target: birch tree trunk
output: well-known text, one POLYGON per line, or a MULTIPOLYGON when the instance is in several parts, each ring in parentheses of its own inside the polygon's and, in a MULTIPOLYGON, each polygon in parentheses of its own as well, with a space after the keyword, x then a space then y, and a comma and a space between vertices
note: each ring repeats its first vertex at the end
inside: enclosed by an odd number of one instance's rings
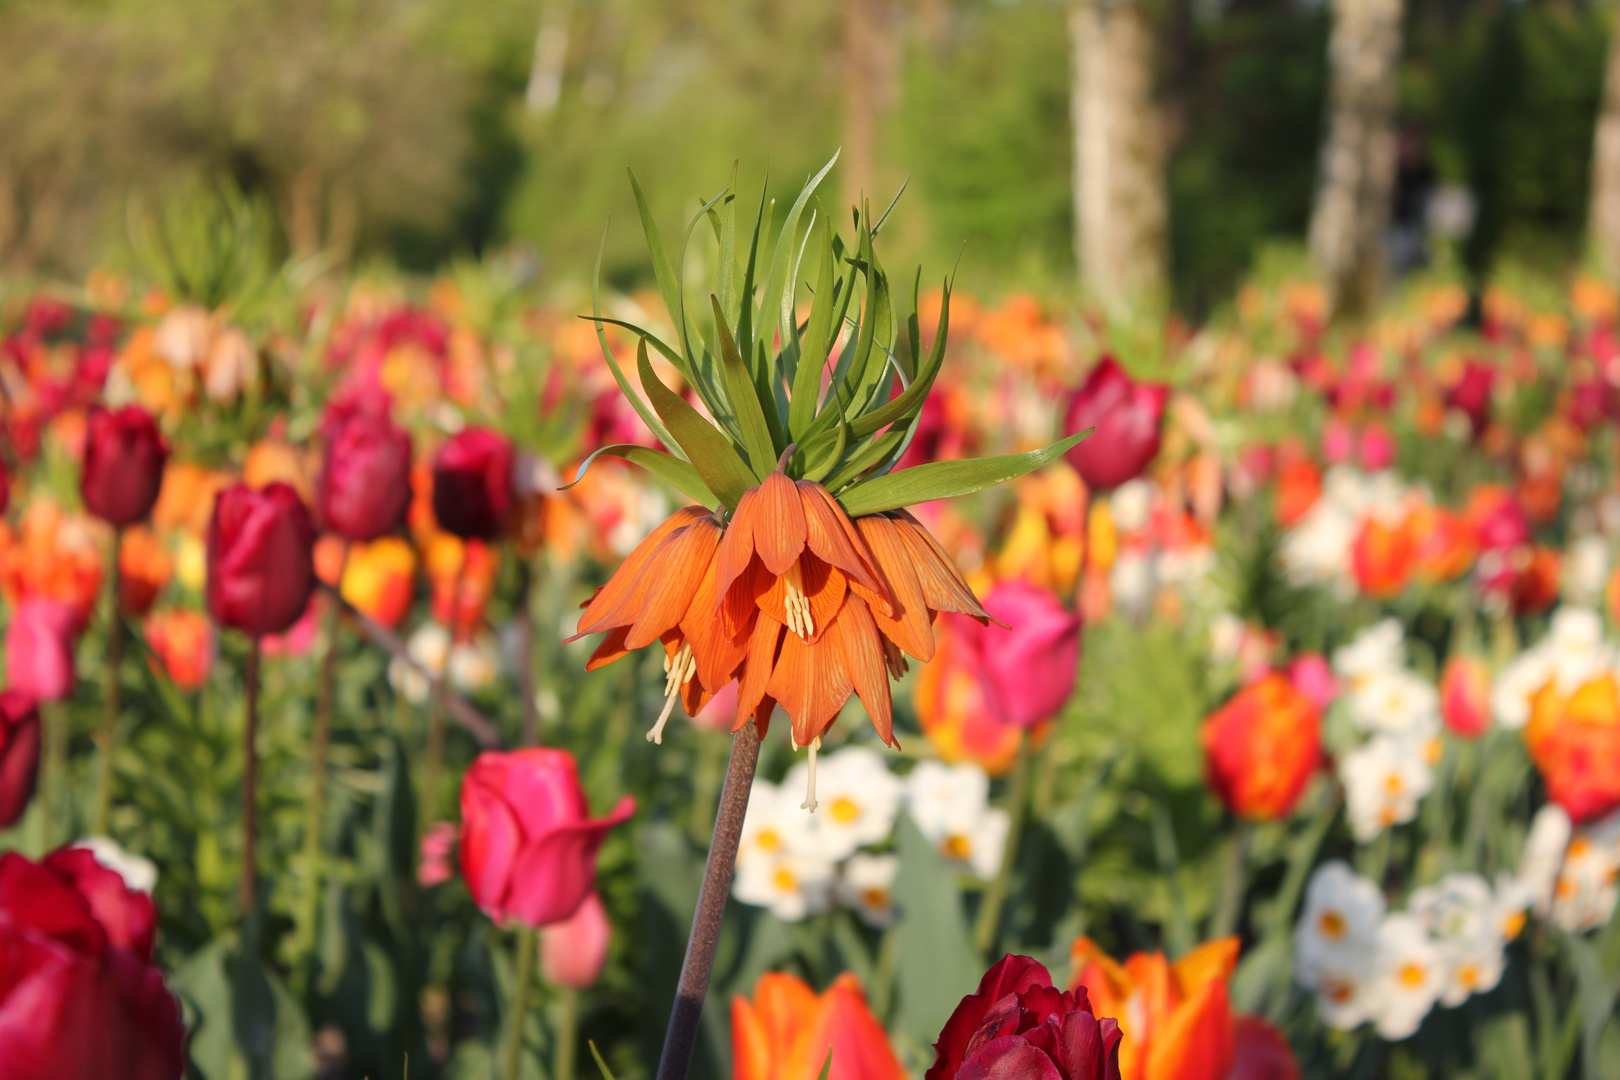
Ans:
POLYGON ((1162 119, 1155 97, 1154 30, 1141 0, 1074 0, 1069 19, 1071 58, 1071 121, 1073 129, 1073 193, 1076 259, 1081 283, 1111 313, 1122 314, 1136 304, 1162 302, 1167 288, 1166 253, 1167 200, 1164 173, 1165 157, 1162 119))
POLYGON ((1378 291, 1382 269, 1382 236, 1390 214, 1397 165, 1395 115, 1397 100, 1397 66, 1401 42, 1402 0, 1334 0, 1329 56, 1331 84, 1327 138, 1321 151, 1317 192, 1309 232, 1310 251, 1329 294, 1331 312, 1355 313, 1367 310, 1378 291))
POLYGON ((530 75, 525 94, 525 104, 531 112, 544 115, 555 109, 560 99, 562 82, 569 43, 569 28, 572 0, 548 0, 543 10, 534 48, 530 75))
POLYGON ((1595 131, 1589 209, 1589 230, 1592 253, 1601 271, 1610 276, 1620 276, 1620 17, 1611 31, 1603 99, 1595 131))
MULTIPOLYGON (((894 103, 898 88, 898 51, 891 0, 844 0, 844 79, 845 111, 839 172, 846 203, 856 206, 861 195, 876 201, 876 149, 880 116, 894 103)), ((873 213, 880 213, 883 207, 877 206, 873 213)))

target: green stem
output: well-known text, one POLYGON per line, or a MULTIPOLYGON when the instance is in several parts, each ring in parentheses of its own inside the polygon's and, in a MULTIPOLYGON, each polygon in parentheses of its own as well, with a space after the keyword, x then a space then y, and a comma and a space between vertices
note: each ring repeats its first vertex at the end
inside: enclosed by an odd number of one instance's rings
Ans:
POLYGON ((522 712, 521 743, 525 746, 539 745, 539 722, 534 665, 535 657, 535 625, 532 611, 535 587, 530 560, 519 556, 519 600, 517 613, 519 638, 519 675, 522 712))
POLYGON ((456 645, 457 612, 464 585, 468 559, 467 544, 464 540, 461 559, 454 579, 448 616, 446 623, 447 645, 442 669, 433 679, 427 736, 425 747, 419 833, 424 833, 433 822, 438 811, 439 787, 442 775, 450 674, 450 657, 456 645))
POLYGON ((244 758, 242 785, 243 813, 243 839, 240 896, 241 915, 244 921, 250 920, 256 900, 257 768, 256 740, 257 736, 260 656, 259 638, 252 638, 244 671, 246 707, 243 748, 244 758))
POLYGON ((529 927, 521 927, 517 932, 515 940, 516 953, 515 978, 511 1008, 502 1057, 502 1080, 519 1080, 528 994, 533 977, 537 948, 537 931, 529 927))
POLYGON ((45 796, 46 820, 44 832, 45 848, 49 850, 68 842, 72 837, 72 810, 67 778, 69 733, 66 710, 62 702, 42 703, 41 714, 45 740, 45 796))
POLYGON ((560 990, 556 1008, 553 1080, 573 1080, 575 1075, 578 1017, 578 993, 573 987, 565 987, 560 990))
POLYGON ((123 625, 120 607, 121 573, 119 560, 123 531, 121 527, 114 530, 109 565, 108 637, 106 646, 105 715, 102 728, 97 738, 99 753, 96 798, 90 831, 95 835, 106 835, 114 777, 113 757, 116 739, 116 729, 120 711, 120 688, 119 677, 123 656, 123 625))
POLYGON ((987 889, 974 930, 974 945, 981 954, 988 954, 995 945, 1002 911, 1011 874, 1016 861, 1017 848, 1028 802, 1030 773, 1029 741, 1026 736, 1021 742, 1014 766, 1009 794, 1009 828, 998 873, 987 889))
MULTIPOLYGON (((306 962, 302 975, 306 983, 314 956, 315 924, 318 916, 320 885, 323 867, 322 834, 332 716, 334 702, 341 606, 335 597, 329 597, 325 620, 325 652, 322 659, 316 709, 311 736, 309 786, 306 809, 304 864, 305 879, 298 924, 301 933, 306 934, 306 962)), ((339 591, 350 553, 350 544, 344 541, 337 576, 339 591)))
POLYGON ((1151 808, 1151 828, 1157 860, 1167 883, 1170 903, 1169 924, 1166 930, 1167 942, 1172 959, 1186 955, 1196 944, 1191 923, 1187 913, 1179 876, 1179 849, 1175 838, 1173 822, 1162 803, 1154 802, 1151 808))
POLYGON ((1240 818, 1235 823, 1229 839, 1217 908, 1211 922, 1210 938, 1227 937, 1236 931, 1241 912, 1242 900, 1245 890, 1248 855, 1253 835, 1253 822, 1240 818))

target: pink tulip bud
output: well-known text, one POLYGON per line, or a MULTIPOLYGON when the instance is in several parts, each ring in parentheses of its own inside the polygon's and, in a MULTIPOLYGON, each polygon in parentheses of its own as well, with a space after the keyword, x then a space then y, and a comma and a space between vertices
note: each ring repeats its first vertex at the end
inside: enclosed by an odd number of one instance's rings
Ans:
POLYGON ((593 891, 586 898, 575 913, 565 921, 544 927, 540 933, 540 962, 543 977, 548 984, 576 989, 586 989, 595 982, 605 965, 611 934, 611 925, 599 894, 593 891))
POLYGON ((1325 657, 1318 653, 1308 653, 1295 658, 1288 667, 1288 675, 1294 686, 1312 702, 1318 710, 1325 710, 1338 694, 1338 687, 1330 666, 1325 657))
POLYGON ((1458 654, 1447 661, 1441 676, 1440 689, 1442 718, 1449 729, 1460 736, 1471 738, 1483 735, 1490 725, 1490 676, 1484 664, 1476 657, 1458 654))

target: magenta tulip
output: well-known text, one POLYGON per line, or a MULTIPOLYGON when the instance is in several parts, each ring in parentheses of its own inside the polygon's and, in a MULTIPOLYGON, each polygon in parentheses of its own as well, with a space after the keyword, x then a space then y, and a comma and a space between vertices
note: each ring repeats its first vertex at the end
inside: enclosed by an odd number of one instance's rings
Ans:
POLYGON ((313 551, 315 536, 308 512, 294 489, 285 483, 274 482, 259 491, 239 482, 218 495, 207 534, 207 599, 210 610, 220 625, 234 628, 256 638, 285 631, 303 615, 315 585, 313 551))
POLYGON ((64 848, 35 863, 15 853, 0 854, 0 1061, 7 1080, 179 1080, 185 1071, 184 1032, 179 1008, 150 959, 156 916, 150 897, 126 888, 116 872, 98 865, 90 851, 64 848))
POLYGON ((92 407, 87 418, 80 484, 83 501, 92 513, 115 526, 126 527, 145 519, 159 496, 164 468, 169 452, 152 416, 138 406, 132 405, 116 410, 92 407))
POLYGON ((605 965, 611 936, 611 925, 599 894, 592 891, 573 915, 564 921, 544 927, 540 932, 540 960, 542 976, 551 985, 583 990, 595 983, 605 965))
POLYGON ((40 716, 32 698, 14 689, 0 691, 0 828, 10 827, 22 816, 35 791, 40 757, 41 735, 40 716))
POLYGON ((1001 625, 981 625, 969 617, 948 613, 952 638, 963 642, 962 662, 980 682, 987 710, 1000 722, 1028 729, 1053 717, 1066 703, 1074 687, 1081 643, 1081 617, 1063 607, 1053 593, 1020 580, 998 583, 983 600, 985 610, 1001 625))
POLYGON ((317 495, 317 508, 324 527, 354 542, 368 542, 395 530, 401 524, 410 501, 411 442, 408 433, 390 423, 386 399, 370 399, 352 396, 329 407, 322 424, 325 445, 323 463, 317 495))
POLYGON ((1457 410, 1467 418, 1472 434, 1477 436, 1488 423, 1495 376, 1495 370, 1487 364, 1472 359, 1465 363, 1463 372, 1457 383, 1450 387, 1445 394, 1445 403, 1448 408, 1457 410))
POLYGON ((626 795, 606 817, 593 820, 570 753, 548 748, 528 748, 508 753, 485 751, 465 774, 461 791, 460 862, 463 876, 475 902, 491 919, 537 927, 565 921, 578 910, 594 887, 596 856, 610 829, 633 815, 636 800, 626 795))
POLYGON ((58 701, 72 693, 75 678, 74 655, 75 638, 80 628, 78 613, 69 605, 48 596, 34 595, 22 600, 13 611, 6 633, 7 678, 11 688, 37 701, 58 701))
POLYGON ((513 502, 513 450, 509 442, 495 431, 468 427, 440 448, 434 460, 432 503, 435 517, 441 528, 464 539, 493 540, 504 530, 513 502))
POLYGON ((1094 431, 1067 452, 1068 459, 1092 490, 1115 488, 1142 474, 1160 450, 1162 420, 1170 390, 1167 385, 1134 382, 1111 356, 1104 356, 1069 400, 1065 424, 1066 432, 1077 433, 1095 427, 1094 431))

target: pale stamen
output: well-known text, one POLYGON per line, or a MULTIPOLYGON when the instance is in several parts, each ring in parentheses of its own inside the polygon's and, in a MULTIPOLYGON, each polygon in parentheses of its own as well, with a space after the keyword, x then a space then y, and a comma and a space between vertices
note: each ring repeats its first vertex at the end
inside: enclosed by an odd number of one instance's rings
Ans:
POLYGON ((685 684, 689 682, 696 671, 696 663, 689 642, 684 642, 673 658, 665 654, 664 663, 666 674, 666 701, 657 721, 646 737, 648 741, 661 745, 663 731, 685 684))
POLYGON ((783 576, 785 592, 784 605, 788 628, 804 641, 816 633, 810 603, 804 591, 801 566, 796 560, 783 576))
POLYGON ((821 736, 816 736, 809 745, 807 791, 806 800, 800 806, 813 814, 819 805, 816 798, 816 770, 817 754, 822 742, 821 736))

